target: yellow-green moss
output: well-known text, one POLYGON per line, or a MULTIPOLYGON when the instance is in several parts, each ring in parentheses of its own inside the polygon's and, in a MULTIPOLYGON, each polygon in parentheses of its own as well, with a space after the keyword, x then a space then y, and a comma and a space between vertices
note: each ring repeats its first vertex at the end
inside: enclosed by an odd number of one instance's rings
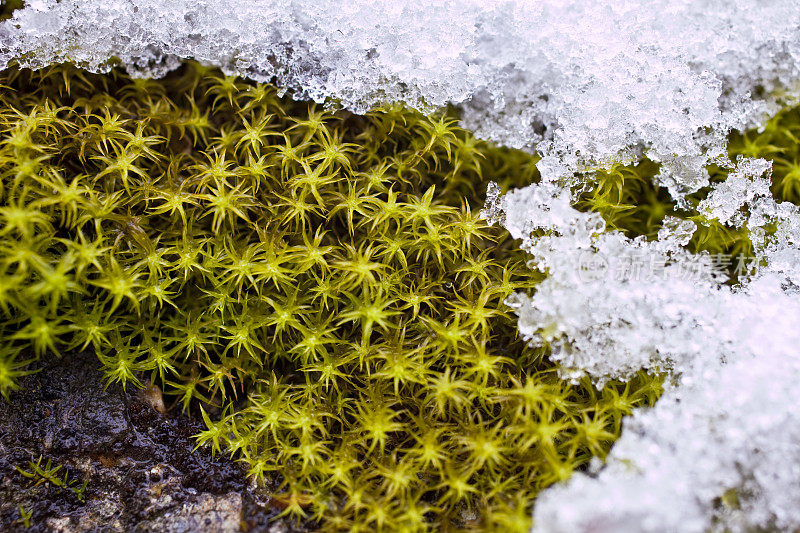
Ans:
POLYGON ((23 0, 0 0, 0 20, 4 20, 10 18, 15 10, 20 9, 25 6, 23 0))
MULTIPOLYGON (((198 442, 246 461, 251 476, 276 490, 275 502, 291 514, 316 516, 323 529, 414 530, 458 528, 528 530, 532 500, 540 489, 565 478, 595 455, 603 457, 620 431, 621 418, 637 406, 651 404, 660 392, 660 378, 645 376, 597 391, 588 382, 575 387, 560 380, 543 352, 525 346, 503 301, 512 291, 530 289, 539 279, 505 232, 482 221, 478 215, 488 179, 507 187, 527 184, 537 178, 534 156, 480 142, 458 127, 452 115, 424 116, 400 107, 387 107, 359 117, 278 96, 274 87, 246 83, 192 63, 161 81, 131 79, 117 72, 99 77, 65 65, 40 72, 8 70, 0 78, 0 177, 0 391, 7 396, 33 361, 49 350, 67 357, 72 350, 95 351, 109 383, 139 386, 153 381, 185 409, 198 409, 208 425, 198 442)), ((658 216, 641 223, 656 227, 658 216)))

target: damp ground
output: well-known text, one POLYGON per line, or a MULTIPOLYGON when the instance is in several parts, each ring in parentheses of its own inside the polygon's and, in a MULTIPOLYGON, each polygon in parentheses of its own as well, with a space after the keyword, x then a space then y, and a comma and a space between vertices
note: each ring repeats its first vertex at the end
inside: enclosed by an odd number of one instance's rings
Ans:
POLYGON ((113 385, 104 390, 96 357, 89 354, 73 354, 68 357, 46 359, 39 364, 40 371, 21 380, 22 389, 11 394, 10 401, 0 400, 0 531, 49 531, 70 532, 93 531, 206 532, 264 531, 288 533, 313 530, 312 524, 294 524, 278 517, 280 509, 271 499, 267 490, 252 487, 242 466, 223 455, 214 456, 205 448, 196 449, 194 435, 205 428, 200 420, 179 413, 175 408, 164 411, 158 391, 125 390, 113 385), (60 482, 48 481, 41 474, 50 461, 50 471, 60 482), (34 475, 28 478, 20 470, 34 475), (34 470, 38 461, 40 473, 34 470))

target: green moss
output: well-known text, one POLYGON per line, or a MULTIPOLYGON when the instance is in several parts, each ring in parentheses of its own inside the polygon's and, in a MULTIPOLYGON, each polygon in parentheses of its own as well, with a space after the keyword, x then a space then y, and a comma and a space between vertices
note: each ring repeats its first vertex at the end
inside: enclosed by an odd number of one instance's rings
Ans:
POLYGON ((24 2, 21 0, 0 0, 0 20, 5 20, 12 17, 14 11, 23 7, 24 7, 24 2))
MULTIPOLYGON (((85 492, 88 485, 88 479, 84 479, 82 483, 73 477, 70 477, 70 473, 60 465, 54 466, 51 459, 47 460, 43 467, 41 454, 36 462, 28 461, 27 470, 16 466, 16 470, 24 477, 32 480, 35 486, 44 483, 57 487, 63 491, 71 492, 79 502, 85 502, 85 492)), ((20 506, 20 513, 23 519, 27 515, 27 519, 30 520, 30 512, 25 514, 20 506)))
MULTIPOLYGON (((457 126, 453 114, 426 116, 395 106, 358 116, 280 97, 273 87, 247 83, 191 63, 162 80, 133 80, 116 71, 100 77, 64 65, 37 73, 12 69, 2 74, 0 108, 0 389, 6 396, 35 359, 47 352, 95 351, 108 382, 137 387, 153 382, 184 409, 198 410, 208 426, 197 442, 245 461, 252 477, 275 490, 274 502, 290 514, 316 516, 324 529, 404 530, 465 528, 528 530, 532 501, 538 491, 583 467, 593 455, 603 457, 620 431, 621 418, 637 406, 652 404, 660 393, 661 378, 646 375, 596 391, 588 382, 575 387, 560 380, 542 350, 529 349, 517 336, 516 321, 502 301, 515 290, 530 289, 539 279, 504 230, 488 226, 478 215, 489 178, 511 188, 537 179, 535 156, 482 143, 457 126)), ((660 223, 660 212, 645 218, 637 195, 650 193, 643 179, 605 186, 635 208, 607 205, 607 216, 647 235, 660 223)))

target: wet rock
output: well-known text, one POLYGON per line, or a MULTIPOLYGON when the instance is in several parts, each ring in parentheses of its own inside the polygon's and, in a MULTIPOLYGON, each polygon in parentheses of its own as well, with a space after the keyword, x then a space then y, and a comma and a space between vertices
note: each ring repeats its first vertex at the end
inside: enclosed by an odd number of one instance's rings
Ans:
POLYGON ((213 533, 229 533, 241 531, 242 513, 242 499, 240 494, 233 492, 223 496, 216 496, 206 493, 186 502, 178 509, 168 511, 156 521, 146 521, 137 525, 137 531, 160 533, 188 533, 198 531, 213 533))
POLYGON ((313 530, 312 524, 296 524, 276 519, 279 510, 269 505, 269 495, 251 487, 241 466, 225 456, 212 457, 205 448, 194 450, 196 443, 192 436, 203 429, 201 421, 170 411, 162 412, 164 407, 157 390, 148 390, 145 394, 115 386, 104 389, 96 358, 90 354, 72 354, 61 359, 43 360, 41 371, 23 379, 23 389, 14 393, 9 402, 0 401, 0 531, 47 531, 62 532, 103 531, 192 532, 281 531, 292 532, 313 530), (30 472, 41 455, 40 469, 50 460, 61 487, 39 475, 27 478, 19 470, 30 472), (22 513, 31 513, 27 528, 22 513))

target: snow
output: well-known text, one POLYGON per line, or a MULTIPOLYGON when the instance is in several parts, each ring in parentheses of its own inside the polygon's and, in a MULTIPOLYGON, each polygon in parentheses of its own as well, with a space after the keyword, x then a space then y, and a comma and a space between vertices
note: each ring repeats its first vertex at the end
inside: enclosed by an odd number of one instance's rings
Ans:
POLYGON ((795 350, 800 338, 795 324, 800 316, 800 306, 796 294, 787 294, 780 288, 780 278, 766 276, 742 293, 721 292, 698 299, 695 304, 716 315, 707 318, 714 326, 695 329, 682 343, 695 346, 698 354, 652 410, 639 412, 625 422, 622 436, 614 446, 606 465, 593 475, 576 475, 567 484, 547 490, 537 503, 534 517, 537 532, 598 531, 745 531, 762 530, 795 531, 800 523, 800 489, 796 481, 800 478, 800 415, 793 399, 800 376, 800 361, 795 350), (718 500, 732 489, 737 493, 737 506, 724 506, 718 500))
POLYGON ((548 342, 567 380, 588 374, 601 386, 609 378, 626 379, 641 368, 668 371, 672 377, 665 394, 653 409, 639 412, 626 422, 605 466, 597 465, 592 475, 578 474, 567 483, 544 492, 535 506, 535 532, 601 531, 743 531, 759 529, 796 530, 800 524, 800 412, 793 398, 800 379, 798 273, 800 262, 800 213, 796 205, 774 202, 764 181, 772 166, 765 160, 740 159, 726 181, 714 187, 704 203, 706 217, 746 226, 764 263, 750 279, 735 287, 720 283, 727 278, 715 270, 708 256, 689 254, 684 247, 694 230, 694 223, 668 218, 658 240, 630 239, 615 231, 606 232, 598 215, 572 210, 566 191, 546 182, 491 198, 485 214, 491 219, 500 219, 549 276, 530 295, 517 294, 508 301, 519 315, 520 332, 533 343, 548 342), (734 490, 738 506, 724 506, 719 499, 734 490), (762 231, 770 223, 779 227, 775 235, 762 231))
POLYGON ((723 153, 728 130, 751 125, 776 108, 778 95, 793 95, 800 68, 800 5, 792 0, 750 2, 676 0, 587 2, 580 0, 500 1, 341 1, 175 0, 166 4, 158 0, 35 0, 0 26, 0 68, 13 59, 33 68, 68 59, 92 70, 106 70, 118 63, 143 76, 159 76, 179 65, 179 58, 193 58, 260 81, 274 80, 300 97, 326 101, 360 112, 380 102, 402 101, 425 110, 451 103, 462 105, 465 125, 484 137, 512 146, 539 150, 544 157, 539 166, 544 178, 553 180, 615 161, 630 161, 644 154, 664 165, 660 179, 677 198, 708 183, 704 165, 723 153))

